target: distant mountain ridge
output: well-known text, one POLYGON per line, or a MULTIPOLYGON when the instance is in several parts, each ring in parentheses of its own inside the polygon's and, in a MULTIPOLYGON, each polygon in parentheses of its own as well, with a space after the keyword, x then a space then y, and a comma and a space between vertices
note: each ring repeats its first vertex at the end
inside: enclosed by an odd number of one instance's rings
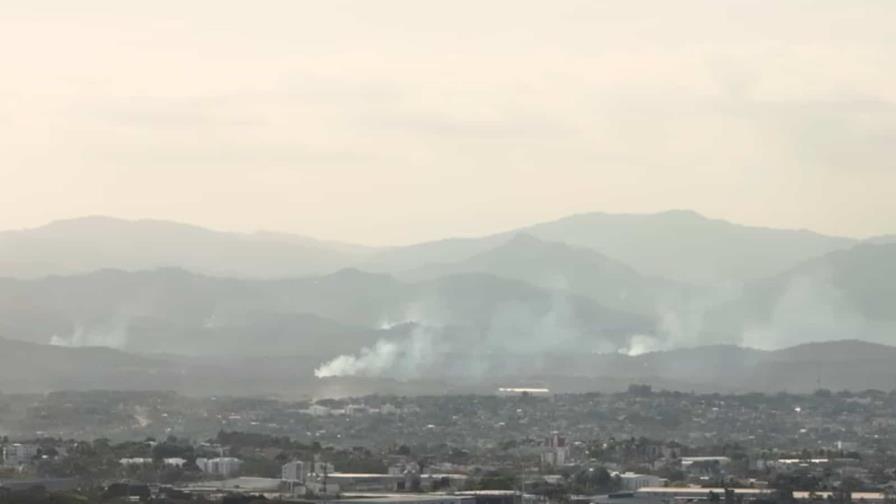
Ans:
POLYGON ((546 242, 526 233, 519 233, 496 247, 459 262, 433 264, 404 273, 399 277, 413 280, 432 279, 459 273, 485 273, 526 282, 543 288, 564 290, 590 298, 606 307, 629 312, 655 315, 657 303, 663 301, 672 302, 677 298, 688 294, 687 286, 656 278, 644 277, 632 268, 618 261, 609 258, 591 249, 571 246, 556 242, 546 242))
POLYGON ((517 234, 528 234, 540 240, 587 248, 634 268, 642 275, 686 283, 707 284, 749 281, 780 273, 805 260, 849 247, 859 242, 850 238, 830 237, 803 230, 784 230, 745 226, 707 218, 695 212, 678 210, 649 214, 620 214, 596 213, 581 214, 476 238, 452 238, 406 246, 379 248, 323 241, 284 233, 261 232, 245 234, 221 232, 190 225, 158 220, 128 220, 97 216, 59 221, 33 229, 0 232, 0 276, 24 277, 80 273, 106 268, 131 270, 178 267, 202 273, 224 276, 266 278, 321 275, 352 266, 368 271, 399 274, 436 264, 463 261, 503 244, 517 234))
POLYGON ((714 284, 746 281, 761 278, 782 272, 805 260, 850 247, 859 241, 849 238, 824 236, 810 231, 778 229, 738 225, 726 221, 707 218, 693 211, 674 210, 651 214, 613 214, 596 212, 571 216, 479 238, 449 239, 381 251, 372 255, 363 266, 372 270, 389 271, 414 270, 431 264, 462 261, 495 247, 521 233, 545 240, 593 250, 629 266, 646 276, 665 278, 672 281, 697 284, 714 284))
POLYGON ((787 230, 738 225, 722 220, 707 218, 693 211, 674 210, 655 214, 616 214, 594 213, 573 216, 556 221, 534 225, 527 230, 542 239, 591 248, 624 262, 644 274, 664 277, 672 280, 700 284, 750 280, 781 272, 807 259, 846 248, 856 243, 854 239, 826 236, 804 230, 787 230))
MULTIPOLYGON (((373 248, 276 233, 227 233, 163 221, 130 221, 101 217, 61 221, 36 229, 0 233, 0 337, 44 344, 109 347, 134 352, 220 358, 263 359, 292 354, 324 368, 321 375, 413 380, 429 374, 486 378, 523 371, 539 374, 562 368, 565 377, 592 376, 594 368, 618 370, 621 377, 629 376, 625 362, 640 362, 642 377, 650 360, 628 361, 616 355, 715 344, 770 348, 851 338, 891 344, 896 333, 896 245, 885 239, 858 241, 801 231, 754 228, 706 218, 693 212, 676 211, 645 215, 584 214, 481 238, 451 239, 403 247, 373 248)), ((766 366, 771 377, 777 364, 738 349, 740 364, 729 362, 727 370, 706 368, 746 379, 737 366, 766 366)), ((703 366, 681 354, 697 377, 703 366)), ((706 363, 726 361, 714 353, 706 363)), ((681 384, 685 377, 667 370, 681 384)))
POLYGON ((337 270, 367 252, 366 248, 325 242, 299 236, 267 233, 245 234, 215 231, 192 225, 156 220, 128 220, 98 216, 54 222, 34 229, 0 232, 0 276, 35 277, 51 274, 68 275, 109 268, 132 270, 178 267, 201 273, 229 276, 271 277, 311 275, 337 270))

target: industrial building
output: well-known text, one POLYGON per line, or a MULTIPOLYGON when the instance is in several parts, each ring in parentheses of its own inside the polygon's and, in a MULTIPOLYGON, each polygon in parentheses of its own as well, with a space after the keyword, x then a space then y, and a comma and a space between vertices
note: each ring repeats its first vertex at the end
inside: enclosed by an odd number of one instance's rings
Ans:
POLYGON ((196 466, 202 471, 209 474, 226 477, 230 477, 239 473, 242 464, 242 460, 232 457, 220 457, 211 459, 203 458, 196 458, 196 466))
POLYGON ((660 487, 665 486, 667 479, 652 475, 641 474, 630 472, 626 472, 624 473, 614 473, 614 476, 618 476, 622 483, 623 489, 630 491, 637 490, 646 487, 660 487))
MULTIPOLYGON (((713 488, 695 487, 643 487, 632 494, 638 498, 655 498, 663 502, 687 500, 713 500, 717 497, 723 501, 727 491, 732 497, 747 499, 755 499, 772 496, 777 490, 768 488, 725 488, 717 487, 713 488)), ((851 496, 852 501, 873 504, 886 502, 886 494, 876 492, 853 492, 851 496)), ((794 499, 802 501, 812 501, 821 500, 826 501, 834 497, 833 492, 818 491, 820 492, 793 491, 794 499)))

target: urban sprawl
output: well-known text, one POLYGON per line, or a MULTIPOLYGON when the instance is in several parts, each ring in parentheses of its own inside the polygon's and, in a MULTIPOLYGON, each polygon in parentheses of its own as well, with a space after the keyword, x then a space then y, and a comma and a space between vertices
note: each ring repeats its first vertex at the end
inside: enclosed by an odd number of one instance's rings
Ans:
POLYGON ((0 394, 0 431, 3 458, 0 470, 0 502, 312 502, 388 504, 512 504, 535 503, 657 504, 687 502, 896 502, 896 393, 883 391, 841 392, 820 389, 812 394, 754 394, 726 395, 657 391, 643 385, 632 385, 627 392, 614 394, 553 394, 545 388, 502 388, 492 395, 403 397, 381 396, 290 402, 266 398, 188 397, 168 392, 58 392, 47 394, 0 394))

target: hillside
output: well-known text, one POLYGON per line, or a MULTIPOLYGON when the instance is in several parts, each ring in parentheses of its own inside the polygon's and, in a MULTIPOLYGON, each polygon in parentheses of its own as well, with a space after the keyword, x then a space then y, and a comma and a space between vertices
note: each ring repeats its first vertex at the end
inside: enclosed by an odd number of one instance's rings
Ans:
POLYGON ((169 378, 176 375, 172 365, 164 360, 138 356, 107 348, 96 347, 68 348, 9 340, 0 338, 0 380, 3 392, 42 392, 51 390, 104 388, 139 389, 168 388, 176 384, 169 378))
POLYGON ((648 332, 653 326, 651 319, 605 308, 586 298, 546 290, 521 282, 480 274, 456 275, 418 283, 401 283, 388 276, 346 270, 318 277, 278 280, 256 280, 209 277, 175 269, 132 272, 105 270, 83 275, 49 277, 35 280, 0 279, 0 337, 77 346, 99 345, 144 352, 169 352, 195 355, 216 354, 271 356, 285 353, 327 357, 353 352, 382 338, 400 338, 410 322, 434 328, 459 327, 467 337, 534 339, 545 341, 561 333, 580 341, 619 344, 631 331, 648 332))
POLYGON ((665 277, 672 280, 700 284, 750 280, 782 272, 805 260, 848 247, 855 242, 850 239, 825 236, 803 230, 773 229, 740 225, 721 220, 710 219, 691 211, 670 211, 656 214, 616 214, 594 213, 573 216, 555 221, 535 225, 525 230, 540 238, 590 248, 630 265, 643 274, 665 277))
POLYGON ((449 239, 381 251, 373 254, 361 266, 366 269, 393 272, 413 270, 434 264, 464 261, 498 246, 519 234, 527 234, 543 240, 593 250, 629 266, 647 277, 663 277, 672 281, 697 284, 737 283, 761 278, 782 272, 806 260, 849 247, 857 242, 853 239, 827 236, 803 230, 773 229, 741 225, 705 217, 694 212, 677 210, 652 214, 624 214, 592 213, 577 215, 524 227, 480 238, 449 239))
POLYGON ((655 389, 709 392, 811 392, 819 388, 835 390, 891 389, 895 379, 891 364, 896 357, 896 347, 866 343, 853 340, 809 344, 770 352, 732 346, 713 346, 651 353, 633 357, 617 354, 557 356, 546 356, 539 368, 517 366, 512 363, 483 376, 468 376, 437 369, 418 379, 408 380, 385 377, 346 377, 315 379, 312 373, 317 361, 300 355, 254 358, 143 356, 98 347, 68 348, 0 339, 0 379, 5 393, 103 389, 130 390, 170 390, 192 394, 231 394, 297 397, 320 395, 337 396, 388 391, 403 394, 466 393, 493 393, 497 387, 521 383, 538 383, 557 392, 588 391, 613 392, 623 390, 633 383, 651 384, 655 389))
POLYGON ((855 338, 891 344, 896 333, 896 244, 862 244, 847 250, 835 252, 806 262, 782 274, 748 284, 738 299, 710 311, 707 316, 707 331, 742 337, 745 344, 764 345, 786 342, 794 343, 855 338))
MULTIPOLYGON (((42 272, 61 271, 65 274, 27 278, 24 268, 12 268, 21 278, 0 278, 0 337, 69 346, 104 346, 136 352, 262 358, 281 355, 305 356, 315 366, 341 358, 352 366, 340 368, 336 374, 366 373, 370 377, 397 370, 403 378, 417 379, 427 372, 480 376, 525 370, 548 373, 557 366, 589 377, 594 368, 626 370, 616 360, 602 361, 599 355, 720 344, 776 348, 808 342, 854 338, 889 343, 896 332, 896 245, 827 237, 804 231, 768 230, 708 219, 692 212, 679 211, 648 215, 585 214, 482 238, 448 240, 382 250, 274 233, 234 234, 160 221, 128 221, 98 217, 58 222, 38 229, 0 233, 0 267, 27 264, 42 272), (476 359, 465 357, 471 347, 479 350, 476 359)), ((681 358, 703 377, 700 363, 681 358)))
POLYGON ((772 393, 783 391, 807 393, 823 387, 834 390, 864 390, 868 389, 891 390, 896 380, 892 367, 896 354, 896 347, 853 340, 841 340, 800 345, 773 351, 765 351, 730 345, 716 345, 647 353, 636 356, 612 354, 564 359, 561 366, 555 366, 553 375, 530 376, 526 379, 559 390, 623 390, 630 383, 650 384, 656 389, 705 392, 772 393))
POLYGON ((333 244, 296 236, 266 233, 246 234, 219 232, 185 224, 154 220, 127 220, 104 217, 88 217, 54 222, 38 228, 0 233, 0 276, 21 277, 81 273, 107 268, 130 270, 177 267, 197 272, 230 276, 273 277, 319 274, 337 270, 364 255, 366 249, 342 244, 333 244))
POLYGON ((657 305, 661 303, 672 304, 690 291, 687 287, 658 278, 644 277, 632 268, 590 249, 573 247, 560 243, 546 242, 527 234, 519 234, 496 247, 459 262, 434 264, 404 273, 399 277, 417 280, 432 279, 459 273, 484 273, 521 281, 547 289, 562 290, 587 297, 606 307, 653 316, 657 311, 657 305))
POLYGON ((654 214, 619 214, 593 213, 577 215, 481 237, 446 239, 407 246, 378 249, 356 245, 322 241, 290 234, 263 232, 247 234, 220 232, 189 225, 157 220, 127 220, 104 217, 90 217, 59 221, 38 228, 0 233, 0 276, 21 277, 81 273, 106 268, 133 270, 174 267, 220 276, 267 278, 319 275, 352 266, 372 272, 401 273, 438 264, 461 262, 495 248, 522 233, 544 240, 592 250, 627 265, 646 277, 663 277, 676 282, 706 284, 747 281, 778 274, 803 261, 852 246, 856 240, 825 236, 802 230, 782 230, 746 226, 710 219, 689 211, 672 211, 654 214))

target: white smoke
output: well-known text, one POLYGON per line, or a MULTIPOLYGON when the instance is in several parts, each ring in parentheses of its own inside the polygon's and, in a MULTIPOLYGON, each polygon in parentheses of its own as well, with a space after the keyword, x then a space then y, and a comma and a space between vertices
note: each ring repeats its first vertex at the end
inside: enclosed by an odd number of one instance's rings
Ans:
POLYGON ((50 337, 49 343, 54 346, 73 347, 107 347, 121 349, 127 345, 128 339, 128 325, 126 321, 121 320, 98 327, 92 327, 88 328, 83 325, 76 325, 71 333, 61 335, 55 334, 50 337))
POLYGON ((784 291, 776 300, 769 319, 765 323, 751 326, 744 329, 742 343, 750 347, 771 350, 805 343, 846 339, 863 339, 876 340, 882 331, 858 311, 850 302, 841 290, 834 285, 829 271, 823 270, 812 275, 802 275, 792 278, 784 291))
MULTIPOLYGON (((631 334, 623 338, 591 333, 583 334, 570 296, 561 287, 554 291, 550 310, 537 316, 526 303, 509 302, 498 306, 485 322, 472 331, 451 332, 439 320, 457 320, 436 299, 415 307, 414 313, 384 321, 383 328, 410 322, 420 325, 407 337, 379 341, 355 354, 342 355, 320 366, 315 372, 317 377, 352 376, 370 376, 411 379, 437 375, 477 380, 489 376, 511 375, 520 371, 535 373, 586 373, 594 371, 572 365, 588 363, 586 355, 596 353, 620 353, 632 356, 653 352, 712 344, 739 344, 754 348, 775 349, 812 341, 855 338, 884 341, 884 334, 892 334, 895 325, 870 321, 859 312, 823 271, 814 270, 808 275, 793 277, 785 289, 773 299, 769 319, 756 323, 764 308, 745 293, 740 285, 721 286, 658 302, 655 314, 657 322, 653 331, 631 334), (736 301, 734 317, 718 318, 717 308, 726 306, 736 301), (558 362, 570 365, 565 369, 557 369, 558 362), (752 326, 742 327, 744 321, 752 321, 752 326)), ((770 301, 761 297, 760 303, 770 301)))
POLYGON ((431 329, 420 326, 413 331, 407 341, 379 340, 373 346, 364 348, 356 355, 341 355, 315 369, 315 377, 322 378, 345 376, 388 376, 401 379, 418 378, 422 369, 428 367, 439 354, 437 350, 438 345, 431 329))
POLYGON ((636 334, 629 337, 625 346, 618 350, 619 353, 630 356, 636 356, 652 352, 663 350, 667 348, 668 342, 661 339, 655 336, 649 335, 636 334))
POLYGON ((489 374, 518 372, 523 366, 529 370, 544 370, 556 355, 615 351, 619 344, 597 335, 586 337, 580 333, 568 295, 555 290, 549 311, 539 316, 532 314, 530 307, 520 302, 509 302, 498 307, 488 320, 485 328, 454 330, 447 328, 425 314, 444 313, 437 304, 432 310, 415 306, 415 317, 402 317, 404 321, 413 321, 418 324, 408 337, 399 339, 383 339, 353 355, 341 355, 319 366, 314 375, 320 378, 343 376, 375 376, 408 380, 440 374, 474 380, 489 374))
POLYGON ((729 284, 704 287, 700 292, 693 292, 684 297, 674 296, 668 299, 660 298, 654 308, 655 327, 653 332, 648 334, 632 334, 626 338, 625 344, 615 351, 621 354, 635 356, 647 353, 671 350, 677 348, 690 348, 708 344, 721 343, 735 343, 733 339, 726 341, 712 340, 704 330, 704 321, 707 314, 722 304, 735 300, 743 292, 740 285, 729 284))

